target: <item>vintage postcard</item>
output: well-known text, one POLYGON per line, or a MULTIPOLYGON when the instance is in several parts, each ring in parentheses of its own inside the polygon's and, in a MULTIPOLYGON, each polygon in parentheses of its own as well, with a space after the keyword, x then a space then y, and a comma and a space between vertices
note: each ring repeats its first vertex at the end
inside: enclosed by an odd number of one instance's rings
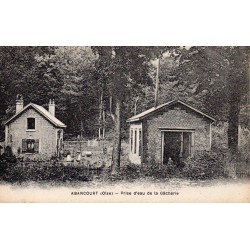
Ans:
POLYGON ((233 46, 229 47, 191 46, 108 46, 72 47, 54 46, 14 47, 2 46, 0 52, 0 202, 158 202, 250 202, 250 47, 233 46))

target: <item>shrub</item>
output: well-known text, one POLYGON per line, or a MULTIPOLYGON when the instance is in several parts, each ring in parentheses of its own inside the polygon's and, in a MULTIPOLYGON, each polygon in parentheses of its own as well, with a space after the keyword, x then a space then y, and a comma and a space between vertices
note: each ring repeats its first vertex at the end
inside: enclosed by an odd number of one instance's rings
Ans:
POLYGON ((147 164, 137 165, 129 163, 128 163, 124 165, 123 165, 119 171, 119 180, 128 180, 132 181, 137 179, 140 178, 151 178, 157 180, 161 180, 171 176, 174 176, 176 173, 176 166, 172 163, 168 163, 167 165, 157 164, 147 164))
MULTIPOLYGON (((134 180, 139 178, 140 176, 140 167, 137 165, 128 163, 124 165, 123 164, 119 170, 116 177, 116 180, 134 180)), ((114 180, 112 176, 111 178, 113 180, 114 180)))
POLYGON ((223 159, 220 155, 215 153, 216 152, 211 152, 203 151, 205 152, 200 152, 196 153, 193 157, 189 158, 183 162, 185 165, 182 171, 183 176, 192 179, 209 179, 216 178, 224 176, 224 171, 225 167, 223 159))
POLYGON ((146 164, 144 164, 141 166, 141 170, 142 176, 147 177, 152 177, 154 179, 162 179, 166 177, 167 171, 166 167, 160 164, 154 164, 150 165, 146 164))
POLYGON ((19 182, 19 183, 29 181, 54 181, 58 182, 73 181, 88 181, 92 179, 94 173, 88 169, 80 167, 68 166, 64 166, 59 163, 53 164, 49 162, 43 163, 18 163, 14 164, 12 163, 8 163, 1 165, 0 174, 2 180, 12 183, 19 182))

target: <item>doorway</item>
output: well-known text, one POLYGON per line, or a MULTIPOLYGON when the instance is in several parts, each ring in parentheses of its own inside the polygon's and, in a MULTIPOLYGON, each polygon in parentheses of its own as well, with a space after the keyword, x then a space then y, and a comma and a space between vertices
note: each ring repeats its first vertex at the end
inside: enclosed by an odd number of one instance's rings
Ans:
POLYGON ((162 152, 163 152, 162 156, 162 160, 163 164, 167 164, 169 160, 172 160, 175 165, 179 165, 181 161, 181 160, 186 158, 192 154, 193 142, 193 137, 192 132, 188 131, 163 131, 162 138, 162 152))

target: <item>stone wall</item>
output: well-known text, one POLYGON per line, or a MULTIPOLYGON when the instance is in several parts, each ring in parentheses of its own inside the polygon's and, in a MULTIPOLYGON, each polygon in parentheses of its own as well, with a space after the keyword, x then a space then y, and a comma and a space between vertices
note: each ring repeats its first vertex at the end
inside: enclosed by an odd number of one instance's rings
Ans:
POLYGON ((178 104, 160 111, 144 119, 143 124, 143 162, 154 163, 161 163, 162 159, 162 128, 169 129, 193 129, 194 133, 194 151, 211 150, 210 131, 210 120, 195 112, 183 105, 178 104))

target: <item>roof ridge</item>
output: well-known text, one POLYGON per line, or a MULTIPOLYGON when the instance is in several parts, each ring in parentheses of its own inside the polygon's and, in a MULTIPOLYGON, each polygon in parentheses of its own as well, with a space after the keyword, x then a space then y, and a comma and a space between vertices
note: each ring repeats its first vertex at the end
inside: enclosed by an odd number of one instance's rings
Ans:
POLYGON ((216 120, 212 117, 204 113, 193 107, 188 104, 187 104, 183 101, 179 99, 175 99, 175 100, 170 101, 162 104, 156 107, 153 107, 138 114, 133 116, 128 119, 127 118, 127 122, 138 121, 153 113, 153 112, 158 110, 162 108, 167 106, 168 105, 172 105, 179 102, 180 103, 185 106, 202 115, 214 121, 216 120))
POLYGON ((61 127, 66 127, 66 125, 57 118, 50 113, 49 112, 49 111, 42 106, 31 102, 24 107, 24 108, 14 115, 9 119, 5 122, 5 125, 9 123, 10 121, 14 119, 27 109, 30 105, 31 106, 38 112, 42 115, 53 124, 56 126, 61 127))

